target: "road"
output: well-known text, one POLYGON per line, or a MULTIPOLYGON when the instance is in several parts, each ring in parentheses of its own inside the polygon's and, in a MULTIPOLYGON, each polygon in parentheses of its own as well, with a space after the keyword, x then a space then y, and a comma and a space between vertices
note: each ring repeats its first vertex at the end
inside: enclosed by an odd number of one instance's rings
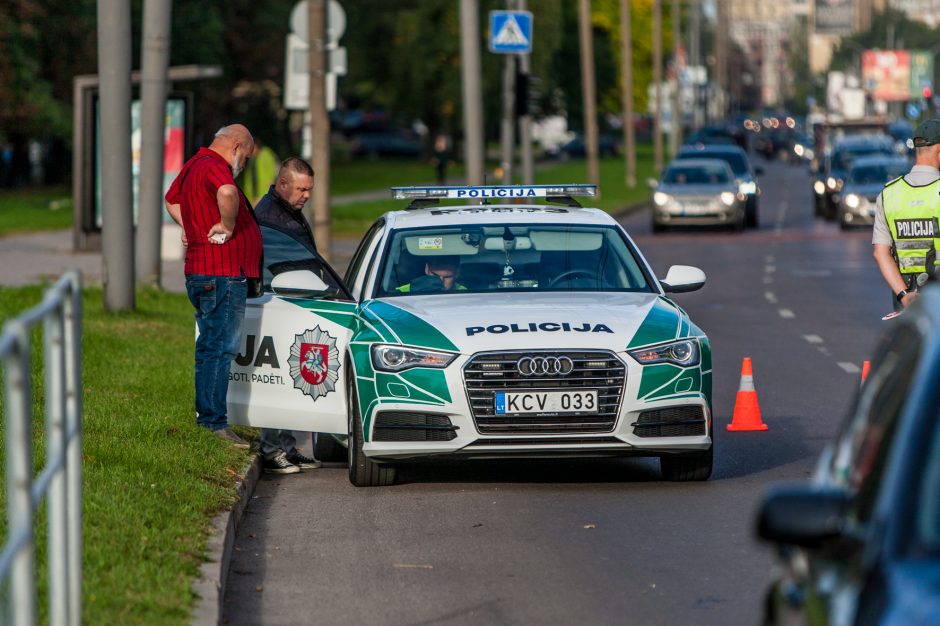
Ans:
POLYGON ((803 168, 766 162, 759 230, 738 234, 719 232, 673 232, 653 236, 645 211, 628 217, 623 222, 661 277, 671 264, 699 265, 709 277, 705 289, 675 298, 710 337, 714 353, 714 403, 716 430, 716 470, 710 482, 690 484, 661 482, 656 461, 641 459, 586 461, 513 461, 422 465, 401 472, 402 484, 390 488, 356 489, 348 483, 345 467, 334 465, 292 476, 262 478, 238 534, 223 608, 227 624, 716 624, 758 624, 763 589, 771 577, 773 554, 753 539, 754 505, 769 482, 807 477, 823 444, 833 435, 860 381, 860 365, 870 356, 890 300, 873 263, 869 232, 842 233, 836 226, 813 217, 809 177, 803 168), (766 432, 728 432, 744 356, 751 357, 766 432))

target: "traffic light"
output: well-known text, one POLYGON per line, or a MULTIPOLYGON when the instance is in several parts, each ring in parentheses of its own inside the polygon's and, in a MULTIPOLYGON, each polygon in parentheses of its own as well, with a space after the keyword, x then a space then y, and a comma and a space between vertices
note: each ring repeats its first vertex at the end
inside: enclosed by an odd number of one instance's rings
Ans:
POLYGON ((929 86, 925 86, 922 90, 922 94, 924 99, 928 99, 929 100, 932 96, 932 88, 929 86))

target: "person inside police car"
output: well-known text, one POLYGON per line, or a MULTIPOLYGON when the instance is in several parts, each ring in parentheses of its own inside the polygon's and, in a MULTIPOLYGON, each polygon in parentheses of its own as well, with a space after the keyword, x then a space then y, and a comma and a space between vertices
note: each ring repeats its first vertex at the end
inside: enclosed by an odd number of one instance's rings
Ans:
POLYGON ((937 220, 940 215, 940 119, 930 119, 920 124, 913 133, 913 146, 915 153, 915 163, 909 173, 887 183, 876 201, 875 218, 872 237, 873 255, 883 277, 894 295, 895 311, 902 310, 917 298, 917 287, 927 277, 933 277, 936 268, 937 248, 940 243, 937 220))
POLYGON ((460 262, 458 255, 442 255, 432 257, 425 263, 424 274, 397 288, 397 292, 406 293, 430 292, 443 291, 465 291, 466 287, 458 282, 460 262))
MULTIPOLYGON (((311 250, 316 251, 312 230, 302 212, 312 192, 314 184, 314 171, 308 162, 298 157, 290 157, 281 162, 274 183, 260 200, 255 210, 259 224, 286 233, 306 243, 311 250)), ((320 461, 304 455, 297 447, 297 440, 292 430, 262 428, 260 434, 260 450, 263 457, 263 468, 266 473, 288 474, 297 473, 304 469, 315 469, 321 467, 320 461)))

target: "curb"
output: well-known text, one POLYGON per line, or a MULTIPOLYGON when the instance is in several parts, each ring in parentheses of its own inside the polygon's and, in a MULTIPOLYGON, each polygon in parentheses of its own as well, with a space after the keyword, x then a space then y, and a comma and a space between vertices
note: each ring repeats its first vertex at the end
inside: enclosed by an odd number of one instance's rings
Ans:
POLYGON ((255 453, 243 479, 236 486, 236 500, 230 509, 219 514, 211 521, 212 531, 207 541, 206 560, 201 566, 199 579, 194 582, 192 589, 197 598, 190 623, 193 626, 216 626, 221 623, 222 608, 228 571, 237 528, 261 474, 261 455, 255 453))

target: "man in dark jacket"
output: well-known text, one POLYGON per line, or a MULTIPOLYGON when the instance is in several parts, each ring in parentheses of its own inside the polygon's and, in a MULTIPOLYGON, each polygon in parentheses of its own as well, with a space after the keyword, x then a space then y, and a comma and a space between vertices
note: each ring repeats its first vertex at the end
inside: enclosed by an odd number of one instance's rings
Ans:
MULTIPOLYGON (((314 171, 306 161, 297 157, 290 157, 281 163, 275 182, 254 208, 259 224, 284 232, 308 243, 316 250, 312 231, 302 211, 311 194, 314 182, 314 171)), ((260 449, 263 456, 264 471, 268 473, 288 474, 300 472, 301 468, 314 469, 321 466, 320 462, 301 453, 296 446, 296 439, 292 431, 261 428, 260 449)))

